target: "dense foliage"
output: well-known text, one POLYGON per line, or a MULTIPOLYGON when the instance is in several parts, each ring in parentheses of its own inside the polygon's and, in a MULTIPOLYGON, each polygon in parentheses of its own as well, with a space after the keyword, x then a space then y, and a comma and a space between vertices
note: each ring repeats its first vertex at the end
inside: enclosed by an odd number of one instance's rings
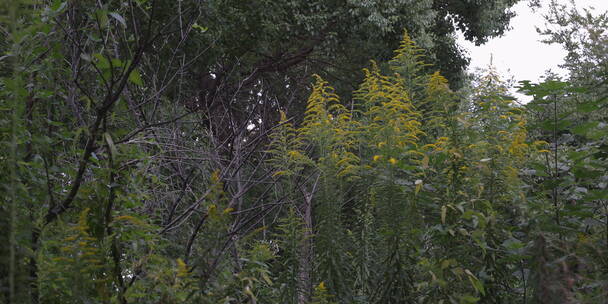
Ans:
POLYGON ((534 99, 526 105, 518 104, 492 67, 471 79, 461 76, 466 62, 452 36, 458 27, 467 38, 480 43, 505 31, 514 1, 234 1, 230 0, 180 1, 135 0, 131 1, 16 1, 0 3, 0 231, 0 303, 577 303, 602 303, 608 295, 608 121, 606 17, 555 8, 549 21, 562 26, 545 33, 550 41, 567 45, 568 82, 550 75, 544 83, 523 82, 520 89, 534 99))

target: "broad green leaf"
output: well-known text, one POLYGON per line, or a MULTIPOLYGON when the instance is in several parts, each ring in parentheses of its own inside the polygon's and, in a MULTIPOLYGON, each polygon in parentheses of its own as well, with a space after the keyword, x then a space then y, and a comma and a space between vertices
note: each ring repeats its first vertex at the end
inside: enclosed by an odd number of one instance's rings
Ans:
POLYGON ((593 102, 585 102, 583 103, 576 106, 578 107, 576 107, 578 111, 584 113, 589 113, 598 110, 599 108, 597 104, 593 102))
MULTIPOLYGON (((468 276, 469 280, 473 286, 480 294, 485 295, 485 290, 482 282, 474 276, 469 272, 466 274, 471 274, 468 276)), ((465 272, 468 271, 467 269, 465 272)))
POLYGON ((102 70, 106 70, 110 68, 110 62, 106 57, 99 53, 92 54, 94 55, 92 56, 98 60, 95 63, 96 67, 102 70))
POLYGON ((594 121, 590 121, 592 122, 587 122, 579 125, 571 129, 574 134, 581 135, 586 135, 587 133, 598 125, 598 122, 594 121))
POLYGON ((108 23, 108 11, 104 9, 100 9, 96 11, 95 10, 94 17, 96 18, 93 18, 97 21, 100 28, 105 28, 108 23))
POLYGON ((112 67, 116 68, 123 67, 123 63, 120 59, 116 58, 115 58, 111 59, 111 61, 112 67))
POLYGON ((139 86, 143 86, 143 82, 139 72, 137 69, 134 69, 130 74, 128 79, 133 83, 139 86))
POLYGON ((608 189, 601 190, 595 189, 594 190, 590 190, 588 195, 586 195, 584 199, 587 200, 608 200, 608 189))

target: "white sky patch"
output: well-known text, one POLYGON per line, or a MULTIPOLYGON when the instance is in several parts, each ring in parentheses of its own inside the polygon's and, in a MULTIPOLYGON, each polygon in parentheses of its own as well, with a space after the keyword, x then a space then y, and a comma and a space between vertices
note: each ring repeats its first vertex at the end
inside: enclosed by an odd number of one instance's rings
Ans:
MULTIPOLYGON (((546 26, 542 15, 546 13, 549 0, 542 0, 543 7, 534 11, 529 7, 527 1, 522 1, 513 7, 513 11, 517 14, 511 21, 510 25, 511 29, 502 36, 492 39, 482 46, 476 46, 470 42, 466 41, 460 32, 457 40, 468 51, 471 59, 470 70, 487 67, 491 61, 498 71, 507 79, 513 78, 516 85, 518 81, 527 80, 538 82, 548 69, 563 76, 567 75, 566 71, 560 68, 566 53, 559 44, 550 45, 540 42, 543 38, 536 30, 536 26, 542 29, 546 26)), ((594 7, 596 13, 608 11, 608 0, 574 0, 579 9, 586 7, 594 7)), ((568 4, 570 0, 558 0, 559 3, 568 4)))

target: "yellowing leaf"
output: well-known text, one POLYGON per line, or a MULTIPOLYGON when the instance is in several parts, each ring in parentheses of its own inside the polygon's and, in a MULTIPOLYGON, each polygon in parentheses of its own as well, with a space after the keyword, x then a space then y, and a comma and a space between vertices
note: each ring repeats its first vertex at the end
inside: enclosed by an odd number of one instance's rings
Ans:
POLYGON ((447 259, 448 260, 443 260, 441 263, 441 269, 443 270, 449 267, 451 263, 451 260, 447 259))
POLYGON ((178 268, 177 275, 179 277, 184 277, 188 275, 188 271, 186 263, 180 258, 177 259, 177 264, 178 268))
POLYGON ((288 174, 289 172, 285 170, 281 170, 283 171, 278 171, 273 174, 272 176, 275 177, 288 174))
POLYGON ((425 155, 421 162, 422 168, 425 169, 429 167, 428 165, 430 160, 428 156, 426 155, 425 155))
POLYGON ((423 181, 419 179, 415 181, 415 194, 419 194, 417 193, 422 189, 423 183, 423 181))

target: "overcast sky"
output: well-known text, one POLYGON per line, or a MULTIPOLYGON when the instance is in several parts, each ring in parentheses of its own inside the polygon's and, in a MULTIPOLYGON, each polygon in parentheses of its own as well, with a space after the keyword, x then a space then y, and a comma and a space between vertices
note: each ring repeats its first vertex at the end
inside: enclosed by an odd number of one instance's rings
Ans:
MULTIPOLYGON (((511 30, 501 37, 493 39, 481 46, 476 46, 460 37, 460 44, 468 50, 471 58, 470 70, 480 67, 486 67, 489 63, 492 56, 494 65, 502 75, 513 77, 515 81, 525 80, 538 81, 540 76, 544 75, 545 71, 550 69, 563 75, 566 74, 557 66, 563 62, 565 51, 558 45, 548 45, 541 42, 542 37, 536 32, 535 27, 543 28, 544 22, 542 15, 547 9, 538 10, 534 12, 528 6, 527 1, 522 1, 513 8, 517 15, 511 21, 511 30)), ((578 8, 593 6, 596 12, 603 12, 608 10, 608 0, 574 0, 578 8)), ((549 0, 542 1, 545 8, 549 0)), ((560 0, 561 3, 569 3, 569 0, 560 0)))

